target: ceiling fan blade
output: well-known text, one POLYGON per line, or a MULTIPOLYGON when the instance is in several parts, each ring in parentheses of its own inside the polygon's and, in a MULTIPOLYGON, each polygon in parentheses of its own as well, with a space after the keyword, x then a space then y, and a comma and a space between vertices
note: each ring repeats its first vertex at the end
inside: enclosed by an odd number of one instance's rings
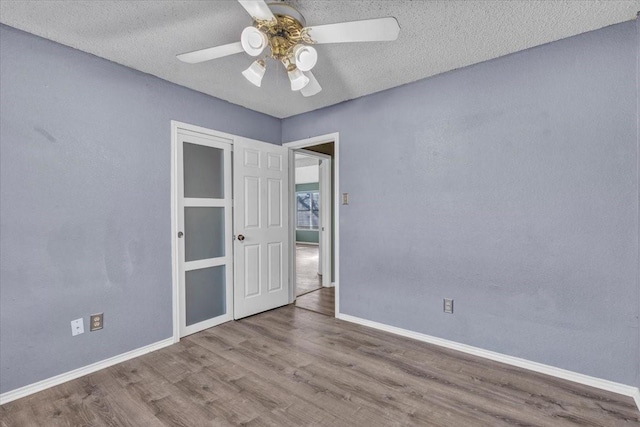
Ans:
POLYGON ((203 62, 222 57, 242 52, 244 52, 241 42, 232 43, 223 45, 199 50, 194 51, 177 55, 177 59, 184 62, 193 64, 203 62))
POLYGON ((275 17, 269 7, 264 0, 237 0, 249 14, 252 18, 257 19, 269 21, 270 20, 275 20, 275 17))
POLYGON ((321 91, 322 89, 320 85, 315 77, 310 70, 304 73, 309 79, 309 83, 305 87, 300 90, 301 94, 305 97, 309 97, 315 95, 321 91))
POLYGON ((395 17, 387 17, 375 19, 365 20, 322 25, 307 27, 310 36, 317 44, 333 43, 356 42, 387 41, 392 41, 397 39, 400 29, 398 22, 395 17))

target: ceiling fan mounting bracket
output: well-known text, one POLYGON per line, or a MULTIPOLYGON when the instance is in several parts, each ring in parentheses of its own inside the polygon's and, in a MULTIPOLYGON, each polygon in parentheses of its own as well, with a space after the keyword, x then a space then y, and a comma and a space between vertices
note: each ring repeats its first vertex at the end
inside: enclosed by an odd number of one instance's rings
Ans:
POLYGON ((299 43, 314 44, 313 40, 309 36, 308 31, 299 20, 291 16, 276 14, 275 20, 266 20, 254 19, 254 26, 258 29, 266 34, 271 52, 271 57, 276 60, 281 61, 292 57, 293 48, 299 43))

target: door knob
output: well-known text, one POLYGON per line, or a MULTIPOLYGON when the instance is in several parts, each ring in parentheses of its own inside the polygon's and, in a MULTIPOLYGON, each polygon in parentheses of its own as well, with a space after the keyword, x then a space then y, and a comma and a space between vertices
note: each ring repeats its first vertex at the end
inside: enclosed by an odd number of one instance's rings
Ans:
POLYGON ((181 232, 178 232, 177 236, 179 237, 177 238, 182 238, 184 234, 184 233, 180 231, 181 232))
POLYGON ((237 237, 238 240, 242 242, 243 241, 245 240, 245 236, 241 234, 240 233, 237 237))

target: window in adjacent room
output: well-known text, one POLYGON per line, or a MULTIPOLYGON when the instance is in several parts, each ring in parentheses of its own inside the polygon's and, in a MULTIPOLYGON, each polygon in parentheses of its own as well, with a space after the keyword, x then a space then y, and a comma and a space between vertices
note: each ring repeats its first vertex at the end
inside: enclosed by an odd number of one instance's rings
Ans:
POLYGON ((297 192, 297 217, 296 228, 304 230, 319 230, 319 191, 305 191, 297 192))

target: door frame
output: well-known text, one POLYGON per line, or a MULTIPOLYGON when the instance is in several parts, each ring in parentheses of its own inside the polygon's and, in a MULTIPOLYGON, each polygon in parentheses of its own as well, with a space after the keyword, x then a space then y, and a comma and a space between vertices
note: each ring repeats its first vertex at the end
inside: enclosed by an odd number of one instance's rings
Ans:
MULTIPOLYGON (((335 317, 338 318, 340 313, 339 308, 339 291, 340 287, 339 272, 339 255, 340 251, 339 246, 339 212, 340 204, 339 167, 339 132, 332 133, 284 143, 282 145, 291 149, 299 149, 332 142, 334 143, 334 154, 332 159, 334 171, 332 178, 335 192, 333 203, 333 214, 335 219, 334 230, 334 255, 333 260, 335 275, 335 279, 333 283, 335 288, 335 317)), ((291 238, 293 243, 289 253, 290 259, 290 281, 294 281, 295 267, 295 216, 290 214, 290 229, 292 234, 291 238)), ((289 191, 292 202, 295 207, 295 179, 290 179, 289 191)), ((295 293, 295 286, 290 284, 290 303, 294 302, 296 298, 295 293)), ((295 156, 290 155, 290 161, 295 161, 295 156)), ((291 173, 295 173, 295 168, 290 168, 290 177, 291 173)))
MULTIPOLYGON (((232 152, 233 150, 233 142, 238 136, 182 122, 171 120, 171 253, 172 275, 172 307, 173 329, 173 342, 176 343, 180 341, 180 291, 179 282, 180 278, 178 241, 177 234, 179 230, 178 218, 178 210, 179 206, 178 195, 179 193, 177 188, 179 175, 178 152, 179 140, 178 135, 181 130, 213 137, 232 140, 232 152)), ((227 308, 227 312, 233 319, 233 304, 227 308)))

